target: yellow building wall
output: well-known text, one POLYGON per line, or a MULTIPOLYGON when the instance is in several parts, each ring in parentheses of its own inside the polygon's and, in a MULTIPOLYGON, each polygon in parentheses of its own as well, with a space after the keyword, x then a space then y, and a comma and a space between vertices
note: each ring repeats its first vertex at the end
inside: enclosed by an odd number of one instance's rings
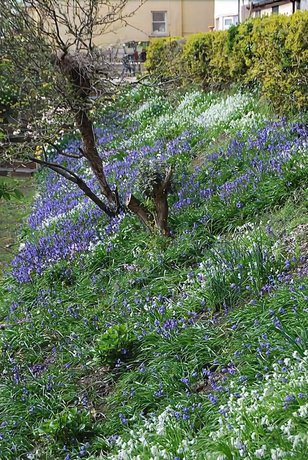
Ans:
MULTIPOLYGON (((119 48, 125 43, 133 41, 138 42, 147 42, 155 37, 184 36, 200 32, 207 32, 209 28, 214 26, 214 0, 129 0, 122 14, 123 18, 109 25, 108 29, 102 32, 98 29, 95 34, 94 41, 95 45, 104 48, 119 48), (152 12, 166 12, 166 29, 164 33, 153 33, 152 24, 152 12)), ((78 27, 79 20, 72 9, 67 9, 65 0, 59 0, 59 11, 62 15, 70 17, 73 22, 78 27)), ((64 40, 70 42, 72 38, 63 25, 59 23, 60 33, 64 40)), ((101 14, 102 17, 108 13, 107 7, 101 14)), ((120 0, 114 0, 116 4, 120 0)), ((52 28, 52 20, 50 24, 52 28)))
POLYGON ((201 32, 205 32, 209 31, 209 28, 214 26, 214 1, 208 0, 182 0, 183 10, 183 31, 182 35, 184 36, 195 33, 201 32))
POLYGON ((161 36, 183 36, 194 33, 208 31, 210 26, 214 24, 214 0, 147 0, 139 9, 140 0, 130 0, 126 8, 125 15, 135 11, 133 15, 120 23, 116 23, 111 27, 109 32, 96 37, 95 42, 98 46, 105 47, 119 45, 126 42, 133 41, 147 41, 154 37, 161 36), (166 33, 160 34, 153 34, 152 29, 152 11, 166 11, 166 33))

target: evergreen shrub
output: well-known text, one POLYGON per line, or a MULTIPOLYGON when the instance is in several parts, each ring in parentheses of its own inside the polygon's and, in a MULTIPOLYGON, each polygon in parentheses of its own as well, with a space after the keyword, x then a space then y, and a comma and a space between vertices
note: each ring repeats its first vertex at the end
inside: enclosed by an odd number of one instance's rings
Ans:
POLYGON ((302 111, 308 108, 308 12, 299 11, 291 16, 275 15, 260 18, 250 19, 239 25, 232 27, 227 31, 221 31, 202 33, 191 35, 186 39, 172 38, 156 39, 150 44, 147 61, 147 67, 150 72, 158 73, 163 77, 178 76, 181 83, 193 82, 201 85, 205 90, 227 88, 239 83, 252 88, 260 89, 261 95, 270 100, 277 112, 287 112, 302 111))

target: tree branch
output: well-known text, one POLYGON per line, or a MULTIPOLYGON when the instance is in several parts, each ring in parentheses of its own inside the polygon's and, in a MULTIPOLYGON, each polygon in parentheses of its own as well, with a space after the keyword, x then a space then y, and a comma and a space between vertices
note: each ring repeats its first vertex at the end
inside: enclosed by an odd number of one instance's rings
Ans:
POLYGON ((83 179, 67 168, 63 166, 58 164, 45 161, 34 157, 30 157, 30 160, 42 166, 47 167, 60 175, 70 181, 76 184, 85 194, 89 198, 105 213, 111 218, 115 217, 115 213, 108 208, 105 204, 88 186, 83 179))
POLYGON ((83 158, 83 154, 78 155, 72 154, 67 153, 61 150, 58 146, 53 143, 49 141, 47 141, 48 146, 49 145, 56 150, 59 155, 63 155, 64 156, 75 159, 79 159, 83 158))

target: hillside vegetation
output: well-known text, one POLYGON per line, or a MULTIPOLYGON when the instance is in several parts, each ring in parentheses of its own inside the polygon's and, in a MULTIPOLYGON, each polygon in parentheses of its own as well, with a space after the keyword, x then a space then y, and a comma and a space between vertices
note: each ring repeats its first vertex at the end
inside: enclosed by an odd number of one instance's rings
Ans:
MULTIPOLYGON (((210 460, 237 459, 306 459, 308 453, 307 418, 308 412, 307 289, 307 153, 308 131, 304 118, 289 120, 278 118, 252 94, 240 93, 217 94, 194 89, 166 94, 148 85, 126 88, 117 104, 112 104, 97 115, 96 133, 109 182, 124 194, 143 191, 145 165, 156 167, 166 164, 174 168, 174 177, 169 197, 171 238, 148 234, 134 215, 124 214, 110 220, 72 184, 51 172, 41 171, 38 178, 38 191, 10 273, 0 287, 1 356, 0 407, 0 458, 5 460, 26 459, 210 460)), ((71 160, 54 152, 55 159, 79 173, 98 194, 97 186, 84 160, 71 160)), ((66 152, 78 152, 79 139, 73 135, 60 141, 66 152)))

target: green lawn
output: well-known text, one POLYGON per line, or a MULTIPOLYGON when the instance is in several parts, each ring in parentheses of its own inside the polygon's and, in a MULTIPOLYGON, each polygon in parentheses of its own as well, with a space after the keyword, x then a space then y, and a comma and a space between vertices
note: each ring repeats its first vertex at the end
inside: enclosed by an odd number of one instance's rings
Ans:
POLYGON ((35 190, 34 178, 23 178, 13 179, 9 177, 0 177, 0 181, 9 184, 9 185, 14 184, 18 186, 19 190, 23 193, 23 197, 20 199, 13 198, 9 201, 4 200, 0 200, 0 278, 6 266, 7 266, 13 257, 17 247, 17 237, 23 221, 27 215, 35 190))

